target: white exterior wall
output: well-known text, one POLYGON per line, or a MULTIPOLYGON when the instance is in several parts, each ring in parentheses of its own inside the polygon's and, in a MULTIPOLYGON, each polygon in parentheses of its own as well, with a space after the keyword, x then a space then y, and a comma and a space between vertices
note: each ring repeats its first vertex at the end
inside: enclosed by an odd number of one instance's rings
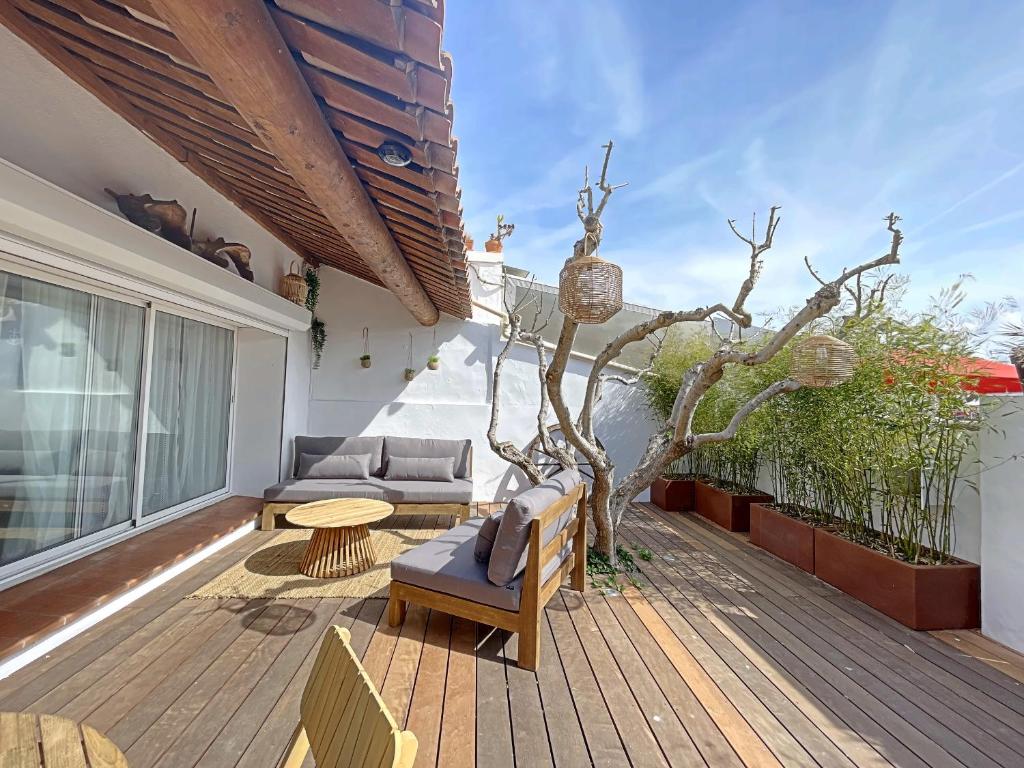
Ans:
POLYGON ((982 576, 982 633, 1019 651, 1024 652, 1024 516, 1024 396, 1002 396, 989 399, 997 407, 986 417, 990 428, 983 431, 981 438, 981 462, 983 469, 980 479, 982 516, 980 544, 982 576))
MULTIPOLYGON (((316 435, 387 435, 473 439, 475 500, 506 500, 525 484, 519 472, 493 454, 485 437, 490 415, 493 362, 503 345, 499 317, 477 307, 469 322, 443 316, 436 328, 437 349, 441 359, 440 371, 429 371, 425 364, 433 349, 434 329, 417 325, 393 295, 335 270, 321 269, 321 300, 316 314, 326 323, 328 339, 320 370, 312 372, 308 433, 316 435), (372 368, 360 368, 363 326, 369 328, 372 368), (418 374, 412 382, 405 382, 410 332, 413 336, 413 364, 418 374)), ((619 468, 629 469, 639 456, 653 427, 640 391, 611 382, 607 385, 604 398, 595 415, 595 428, 619 468)), ((525 447, 535 434, 539 387, 533 347, 518 346, 508 358, 503 376, 499 437, 525 447)), ((474 298, 500 312, 500 290, 486 283, 501 282, 501 265, 488 254, 474 253, 475 267, 485 284, 472 277, 474 298)), ((580 401, 591 362, 573 358, 565 378, 565 395, 574 409, 580 401)))
POLYGON ((227 240, 244 243, 250 247, 256 284, 275 291, 279 280, 296 255, 234 205, 59 70, 9 30, 0 27, 0 157, 100 207, 116 212, 116 204, 104 191, 105 186, 119 192, 148 193, 160 199, 176 199, 189 211, 198 208, 196 236, 200 238, 222 236, 227 240))
POLYGON ((261 496, 264 489, 278 481, 282 435, 286 355, 286 338, 260 329, 243 328, 236 331, 236 377, 234 411, 235 415, 232 459, 231 492, 238 495, 261 496))

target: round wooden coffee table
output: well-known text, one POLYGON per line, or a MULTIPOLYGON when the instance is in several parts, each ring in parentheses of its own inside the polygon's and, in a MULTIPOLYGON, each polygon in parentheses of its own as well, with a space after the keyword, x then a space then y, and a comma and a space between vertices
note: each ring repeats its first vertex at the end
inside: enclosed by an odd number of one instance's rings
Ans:
POLYGON ((394 507, 387 502, 362 499, 338 499, 307 503, 291 509, 285 516, 289 523, 314 530, 300 564, 300 571, 305 575, 316 578, 338 578, 362 572, 376 564, 376 557, 367 524, 386 518, 393 513, 394 507))

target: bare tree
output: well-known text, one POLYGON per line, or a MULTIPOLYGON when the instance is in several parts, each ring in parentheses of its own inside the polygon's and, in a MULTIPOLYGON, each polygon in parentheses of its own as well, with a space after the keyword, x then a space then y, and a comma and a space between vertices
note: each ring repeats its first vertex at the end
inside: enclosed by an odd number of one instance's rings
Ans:
MULTIPOLYGON (((749 269, 733 302, 664 313, 632 327, 609 342, 593 361, 580 410, 574 417, 563 395, 563 381, 579 325, 567 316, 548 360, 549 345, 542 338, 549 319, 540 320, 538 308, 528 329, 523 328, 523 316, 529 293, 515 305, 506 305, 509 317, 509 337, 494 366, 492 412, 488 437, 493 451, 522 470, 536 484, 544 476, 534 459, 510 443, 497 441, 502 369, 511 349, 517 342, 530 342, 537 350, 541 395, 538 432, 543 449, 565 468, 576 465, 576 451, 590 464, 594 475, 590 498, 596 530, 595 548, 615 563, 616 532, 627 505, 662 473, 668 465, 703 445, 730 440, 750 414, 772 398, 802 386, 792 379, 775 382, 739 408, 725 429, 712 433, 693 433, 693 416, 701 400, 731 365, 760 366, 773 358, 808 325, 839 306, 848 282, 853 281, 852 297, 862 313, 881 298, 876 291, 865 296, 861 276, 880 267, 898 263, 903 236, 897 225, 900 218, 891 212, 886 219, 891 244, 887 253, 844 271, 829 282, 812 271, 821 286, 792 317, 759 348, 750 352, 727 343, 684 373, 670 419, 652 434, 638 464, 616 482, 615 466, 594 433, 594 409, 600 399, 603 382, 610 377, 604 371, 632 343, 650 340, 655 356, 668 329, 676 324, 725 317, 741 329, 751 328, 753 318, 745 305, 761 274, 764 254, 771 249, 780 220, 777 206, 771 208, 763 236, 759 236, 754 218, 749 236, 742 234, 732 219, 727 223, 735 235, 749 248, 749 269), (548 429, 548 408, 552 409, 568 446, 554 444, 548 429)), ((595 207, 593 189, 586 174, 576 208, 584 229, 583 237, 574 244, 573 258, 590 255, 600 244, 604 230, 600 218, 613 192, 624 185, 611 185, 606 178, 612 147, 608 142, 598 187, 602 197, 595 207)), ((637 378, 618 381, 631 384, 637 378)), ((884 295, 885 285, 878 289, 884 295)))

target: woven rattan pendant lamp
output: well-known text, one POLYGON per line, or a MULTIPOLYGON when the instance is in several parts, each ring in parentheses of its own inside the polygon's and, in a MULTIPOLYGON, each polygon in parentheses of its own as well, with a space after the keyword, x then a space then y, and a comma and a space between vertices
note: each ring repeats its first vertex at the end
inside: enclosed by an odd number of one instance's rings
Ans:
MULTIPOLYGON (((605 322, 622 309, 622 271, 620 267, 593 254, 585 255, 587 249, 583 248, 580 254, 567 261, 559 275, 559 309, 566 316, 581 324, 597 324, 605 322)), ((589 226, 586 231, 591 234, 589 226)))
POLYGON ((817 388, 834 387, 848 381, 853 375, 857 360, 855 350, 847 343, 830 335, 814 335, 805 339, 794 347, 791 366, 791 377, 804 386, 817 388))

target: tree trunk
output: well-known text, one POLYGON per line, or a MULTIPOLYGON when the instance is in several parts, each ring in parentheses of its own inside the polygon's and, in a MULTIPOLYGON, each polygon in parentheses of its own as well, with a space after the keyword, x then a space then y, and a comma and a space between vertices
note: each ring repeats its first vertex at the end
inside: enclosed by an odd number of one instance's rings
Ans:
POLYGON ((607 557, 610 563, 617 566, 616 549, 616 528, 610 506, 612 485, 611 470, 606 471, 595 469, 590 497, 596 533, 594 542, 594 546, 597 551, 607 557))

